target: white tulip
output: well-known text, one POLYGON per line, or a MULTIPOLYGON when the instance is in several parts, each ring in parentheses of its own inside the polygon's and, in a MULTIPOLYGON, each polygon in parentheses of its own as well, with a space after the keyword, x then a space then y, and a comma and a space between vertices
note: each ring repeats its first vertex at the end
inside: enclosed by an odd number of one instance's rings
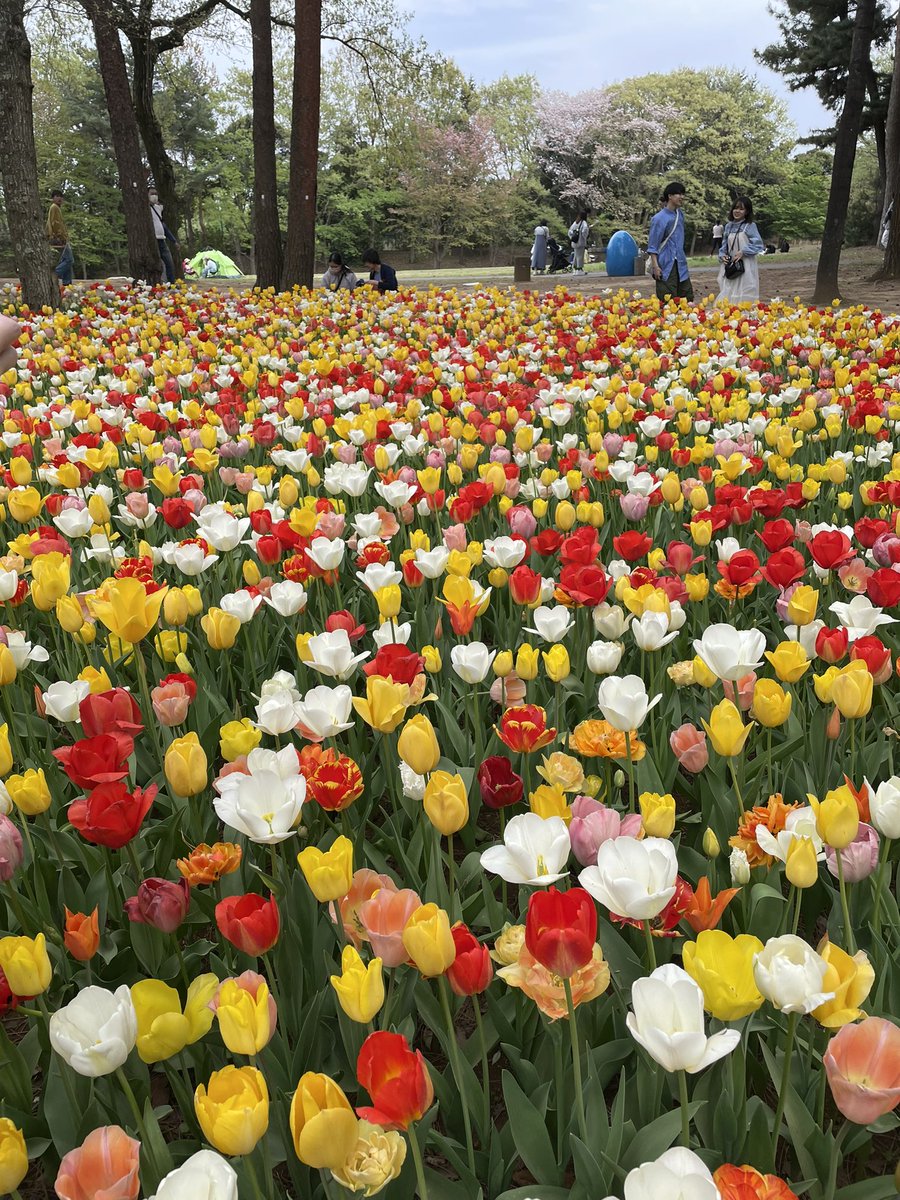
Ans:
POLYGON ((0 570, 0 601, 5 602, 12 598, 15 594, 19 583, 19 578, 16 570, 0 570))
POLYGON ((264 597, 264 602, 281 616, 285 618, 295 615, 305 609, 308 597, 305 588, 298 582, 287 580, 282 580, 272 585, 268 592, 264 597))
POLYGON ((806 838, 812 842, 818 860, 825 857, 824 845, 818 832, 815 814, 811 807, 804 806, 787 813, 784 829, 773 835, 768 828, 761 824, 756 827, 756 842, 765 853, 782 862, 786 862, 791 843, 797 838, 806 838))
POLYGON ((322 685, 311 689, 296 705, 298 731, 309 741, 320 742, 352 727, 352 693, 349 687, 343 684, 333 688, 322 685))
POLYGON ((262 603, 262 595, 253 595, 244 588, 236 592, 223 595, 220 601, 220 607, 226 612, 238 618, 242 625, 250 622, 262 603))
POLYGON ((441 577, 445 571, 450 552, 446 546, 440 545, 428 551, 417 549, 415 553, 415 565, 424 577, 433 580, 441 577))
POLYGON ((399 585, 403 579, 402 572, 397 569, 394 563, 391 561, 384 564, 375 563, 369 564, 363 572, 357 572, 357 576, 368 590, 373 593, 387 586, 399 585))
POLYGON ((183 574, 190 577, 195 577, 200 575, 218 560, 219 556, 215 554, 209 554, 202 546, 195 543, 184 545, 177 544, 163 551, 163 560, 169 564, 173 565, 183 574))
POLYGON ((480 861, 483 868, 510 883, 515 884, 545 887, 568 874, 566 867, 571 848, 567 827, 561 817, 543 818, 531 812, 517 815, 508 821, 503 836, 503 844, 490 847, 482 853, 480 861))
POLYGON ((687 1148, 673 1147, 656 1159, 631 1170, 626 1177, 624 1185, 624 1200, 720 1200, 720 1193, 708 1168, 696 1154, 687 1148))
POLYGON ((647 838, 640 841, 633 837, 620 836, 604 841, 599 847, 596 865, 585 868, 580 874, 579 881, 588 892, 613 914, 637 920, 648 920, 658 915, 666 906, 674 894, 678 865, 674 846, 667 839, 647 838))
POLYGON ((595 629, 600 636, 609 640, 618 640, 624 632, 627 625, 628 616, 622 607, 605 602, 592 609, 592 616, 595 629))
POLYGON ((759 990, 766 999, 782 1012, 805 1014, 834 997, 834 992, 822 992, 827 968, 825 960, 800 938, 791 934, 769 938, 762 951, 754 956, 753 969, 754 979, 759 990))
POLYGON ((92 530, 94 523, 93 518, 87 508, 79 509, 69 508, 61 511, 54 519, 54 523, 67 538, 79 538, 88 535, 92 530))
POLYGON ((410 622, 397 623, 396 620, 385 620, 372 634, 375 645, 380 648, 389 644, 397 644, 408 645, 412 632, 412 626, 410 622))
POLYGON ((225 825, 242 833, 256 844, 274 845, 294 835, 306 797, 306 779, 298 773, 285 779, 273 770, 257 770, 250 774, 232 773, 219 783, 219 796, 214 797, 214 810, 225 825))
POLYGON ((249 517, 239 518, 225 510, 214 505, 208 505, 195 517, 199 535, 218 551, 230 551, 235 549, 245 535, 251 524, 249 517))
POLYGON ((478 684, 484 680, 496 655, 496 650, 490 652, 484 643, 478 642, 474 642, 466 644, 455 644, 451 650, 451 662, 454 672, 465 682, 469 684, 478 684))
POLYGON ((670 962, 655 969, 649 977, 635 980, 631 994, 633 1012, 627 1014, 626 1023, 631 1036, 666 1070, 672 1072, 683 1070, 693 1075, 731 1052, 741 1039, 738 1030, 727 1029, 708 1037, 705 1031, 703 993, 699 986, 683 969, 670 962))
POLYGON ((677 637, 677 630, 669 633, 669 621, 665 612, 645 611, 640 618, 634 617, 631 622, 631 631, 638 648, 645 651, 656 651, 666 645, 677 637))
POLYGON ((28 640, 23 632, 12 630, 6 632, 6 643, 14 661, 17 671, 21 671, 28 664, 32 662, 46 662, 49 658, 49 653, 45 647, 35 644, 28 640))
POLYGON ((893 776, 888 780, 883 782, 875 789, 869 788, 869 795, 871 822, 875 829, 883 836, 890 839, 900 839, 900 778, 893 776))
POLYGON ((93 1078, 109 1074, 124 1064, 136 1042, 138 1029, 135 1009, 128 986, 123 984, 115 992, 96 986, 83 987, 69 1003, 55 1012, 49 1021, 49 1038, 54 1049, 67 1064, 80 1075, 93 1078))
POLYGON ((744 850, 734 847, 729 857, 729 865, 731 884, 736 887, 740 887, 749 883, 751 878, 749 862, 747 854, 744 850))
POLYGON ((309 639, 306 649, 310 656, 305 665, 323 675, 345 681, 355 671, 357 664, 370 657, 368 652, 354 654, 348 633, 345 629, 341 628, 336 630, 315 635, 309 639))
POLYGON ((542 605, 534 609, 532 615, 533 627, 525 627, 525 632, 532 633, 540 637, 545 641, 552 644, 562 641, 574 625, 574 620, 570 612, 565 606, 559 605, 553 607, 542 605))
POLYGON ((528 552, 528 544, 523 540, 505 536, 493 539, 486 539, 483 545, 483 556, 491 566, 510 571, 520 564, 528 552))
POLYGON ((316 536, 305 552, 322 571, 337 570, 343 561, 346 547, 344 541, 339 538, 332 540, 322 536, 316 536))
POLYGON ((598 704, 606 720, 617 730, 627 733, 639 729, 649 712, 662 698, 661 693, 650 700, 642 679, 634 674, 622 677, 612 676, 603 679, 598 688, 598 704))
POLYGON ((64 681, 53 682, 42 696, 47 715, 66 723, 80 722, 79 708, 82 700, 86 698, 90 691, 90 686, 87 681, 77 680, 71 683, 64 681))
MULTIPOLYGON (((374 486, 375 490, 382 498, 387 506, 398 509, 409 503, 416 491, 415 487, 401 480, 395 480, 389 483, 381 481, 376 482, 374 486)), ((394 448, 399 452, 399 447, 394 448)))
POLYGON ((843 627, 847 628, 850 641, 854 641, 860 637, 872 635, 878 627, 896 622, 896 618, 890 616, 874 605, 867 596, 855 595, 849 603, 835 602, 828 607, 835 613, 843 627))
POLYGON ((608 675, 614 673, 618 667, 624 652, 624 647, 622 643, 618 642, 597 640, 588 647, 586 654, 586 662, 589 670, 595 675, 608 675))
POLYGON ((736 682, 761 665, 766 643, 765 634, 758 630, 741 631, 726 622, 708 626, 701 639, 695 640, 693 644, 695 652, 709 669, 721 680, 736 682))
POLYGON ((231 1165, 219 1154, 212 1150, 202 1149, 191 1156, 180 1166, 163 1177, 155 1196, 150 1200, 238 1200, 238 1177, 231 1165))

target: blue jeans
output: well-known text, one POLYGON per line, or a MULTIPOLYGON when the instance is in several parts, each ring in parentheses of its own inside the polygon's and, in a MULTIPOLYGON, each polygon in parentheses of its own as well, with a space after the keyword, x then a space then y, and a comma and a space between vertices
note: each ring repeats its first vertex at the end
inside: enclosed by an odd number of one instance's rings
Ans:
POLYGON ((170 284, 174 284, 176 280, 176 275, 172 255, 166 238, 161 239, 157 238, 157 244, 164 271, 166 282, 170 284))
POLYGON ((59 261, 54 269, 55 273, 63 285, 69 285, 73 282, 74 266, 74 255, 71 245, 67 242, 61 251, 61 255, 59 261))

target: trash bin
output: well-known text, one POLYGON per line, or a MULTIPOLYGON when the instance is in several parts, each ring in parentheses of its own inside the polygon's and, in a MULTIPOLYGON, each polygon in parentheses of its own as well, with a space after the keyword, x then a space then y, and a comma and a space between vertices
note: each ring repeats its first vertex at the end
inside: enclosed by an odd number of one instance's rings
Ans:
POLYGON ((519 256, 514 258, 514 282, 527 282, 531 280, 531 261, 529 256, 519 256))

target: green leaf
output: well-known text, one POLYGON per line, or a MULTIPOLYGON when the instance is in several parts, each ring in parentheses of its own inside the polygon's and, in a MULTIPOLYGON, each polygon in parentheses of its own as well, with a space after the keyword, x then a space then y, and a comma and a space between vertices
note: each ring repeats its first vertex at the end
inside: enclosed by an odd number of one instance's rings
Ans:
POLYGON ((893 1200, 897 1195, 895 1177, 891 1175, 861 1181, 841 1188, 835 1193, 835 1200, 893 1200))
MULTIPOLYGON (((497 1200, 538 1200, 535 1195, 535 1185, 524 1186, 504 1192, 497 1200)), ((569 1189, 556 1186, 552 1187, 542 1186, 539 1195, 539 1200, 567 1200, 571 1197, 569 1189)))
MULTIPOLYGON (((617 1160, 625 1172, 646 1162, 654 1160, 673 1145, 681 1130, 681 1108, 662 1115, 638 1131, 625 1151, 617 1160)), ((703 1105, 705 1101, 694 1101, 687 1106, 691 1118, 703 1105)))
POLYGON ((560 1173, 547 1129, 545 1115, 539 1111, 518 1085, 510 1072, 504 1071, 502 1079, 503 1092, 516 1149, 525 1165, 539 1184, 558 1183, 560 1173))

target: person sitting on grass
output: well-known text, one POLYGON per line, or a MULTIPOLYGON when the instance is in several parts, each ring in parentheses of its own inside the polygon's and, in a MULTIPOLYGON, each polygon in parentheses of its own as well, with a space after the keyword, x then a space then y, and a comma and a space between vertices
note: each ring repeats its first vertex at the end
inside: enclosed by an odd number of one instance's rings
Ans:
POLYGON ((333 291, 344 289, 350 290, 356 287, 359 282, 354 272, 347 266, 343 257, 339 252, 332 252, 329 258, 328 267, 322 278, 322 286, 328 290, 333 291))
POLYGON ((398 282, 396 272, 393 267, 381 261, 379 253, 373 249, 364 252, 363 259, 364 265, 369 272, 369 281, 375 283, 380 293, 398 290, 398 282))

